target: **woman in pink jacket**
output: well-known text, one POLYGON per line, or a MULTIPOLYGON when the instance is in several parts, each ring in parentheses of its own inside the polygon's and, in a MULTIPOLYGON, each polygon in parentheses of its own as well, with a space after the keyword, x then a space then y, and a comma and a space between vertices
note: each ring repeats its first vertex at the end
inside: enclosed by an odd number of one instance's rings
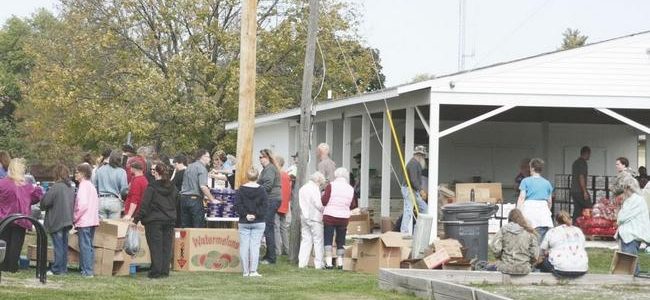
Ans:
POLYGON ((349 171, 345 168, 339 168, 334 171, 335 179, 327 185, 321 199, 324 207, 323 213, 324 235, 325 261, 325 269, 332 269, 332 244, 335 232, 336 233, 337 259, 337 268, 342 269, 344 252, 345 239, 349 218, 351 213, 350 210, 356 208, 357 204, 354 195, 354 189, 349 183, 349 171))
POLYGON ((80 253, 80 265, 81 275, 85 277, 93 277, 94 256, 93 243, 95 230, 99 223, 99 200, 95 186, 91 183, 90 179, 92 175, 92 167, 84 163, 77 166, 75 170, 75 178, 79 183, 75 205, 74 214, 74 225, 78 232, 78 237, 80 253))
MULTIPOLYGON (((21 158, 15 158, 10 161, 8 168, 8 176, 0 180, 0 220, 17 213, 29 216, 31 213, 31 205, 39 202, 43 194, 42 189, 32 184, 25 179, 25 160, 21 158)), ((18 220, 5 228, 4 232, 0 235, 0 239, 7 243, 7 247, 4 261, 0 266, 0 271, 16 272, 18 269, 18 262, 20 254, 24 241, 26 230, 31 229, 33 225, 27 220, 18 220)))

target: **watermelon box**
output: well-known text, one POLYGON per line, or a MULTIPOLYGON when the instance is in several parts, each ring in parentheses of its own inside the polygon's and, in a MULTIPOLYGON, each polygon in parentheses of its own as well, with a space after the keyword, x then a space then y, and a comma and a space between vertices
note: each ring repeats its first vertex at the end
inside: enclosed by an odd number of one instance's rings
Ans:
POLYGON ((241 267, 239 249, 239 235, 238 230, 234 229, 202 228, 175 228, 173 270, 178 271, 202 271, 225 272, 242 272, 241 267))

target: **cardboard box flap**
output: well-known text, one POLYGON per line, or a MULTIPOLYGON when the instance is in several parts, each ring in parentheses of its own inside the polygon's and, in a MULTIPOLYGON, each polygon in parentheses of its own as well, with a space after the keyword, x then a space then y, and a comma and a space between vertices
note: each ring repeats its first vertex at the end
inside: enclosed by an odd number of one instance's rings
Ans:
POLYGON ((438 240, 433 242, 433 248, 436 252, 443 249, 448 253, 450 257, 463 257, 462 252, 462 245, 458 240, 452 239, 444 239, 442 240, 438 240))
POLYGON ((370 219, 368 214, 366 213, 361 213, 363 214, 355 215, 350 215, 349 220, 349 222, 356 221, 364 221, 369 222, 370 219))
POLYGON ((131 222, 119 220, 112 220, 106 219, 101 221, 97 232, 112 234, 119 238, 125 237, 128 229, 128 227, 131 222))
POLYGON ((352 238, 356 239, 367 240, 379 239, 382 236, 378 234, 366 234, 364 235, 356 235, 352 238))
POLYGON ((382 241, 386 247, 410 247, 412 242, 412 240, 404 240, 403 238, 403 234, 398 232, 386 232, 380 236, 382 241))

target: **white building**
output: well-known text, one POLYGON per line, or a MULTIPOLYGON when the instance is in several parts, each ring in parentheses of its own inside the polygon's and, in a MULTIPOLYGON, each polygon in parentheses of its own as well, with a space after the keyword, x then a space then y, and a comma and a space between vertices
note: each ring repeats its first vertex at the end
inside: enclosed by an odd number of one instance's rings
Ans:
MULTIPOLYGON (((398 216, 401 212, 402 203, 398 187, 402 177, 401 168, 391 135, 386 108, 391 111, 402 151, 408 161, 416 144, 426 144, 429 150, 429 191, 435 190, 438 183, 467 182, 474 176, 480 176, 483 181, 502 182, 505 189, 512 186, 521 158, 540 157, 547 162, 545 174, 550 180, 556 174, 570 173, 571 164, 578 156, 579 148, 585 144, 592 148, 592 157, 589 164, 589 174, 614 175, 614 163, 617 156, 628 157, 633 168, 650 160, 650 152, 639 148, 639 142, 645 144, 644 135, 650 133, 650 76, 650 31, 563 51, 558 51, 445 76, 422 82, 394 87, 353 97, 315 105, 314 131, 311 146, 325 141, 332 146, 332 156, 338 165, 352 169, 357 167, 352 158, 357 153, 362 153, 360 176, 362 187, 360 205, 375 208, 376 216, 398 216), (395 172, 391 175, 391 164, 395 172)), ((286 157, 297 151, 299 131, 298 122, 300 112, 298 107, 281 113, 256 117, 254 152, 267 147, 286 157)), ((430 214, 437 214, 437 208, 433 200, 428 210, 430 214)), ((515 193, 506 189, 503 194, 506 199, 515 193)), ((237 123, 230 123, 226 129, 237 129, 237 123)))

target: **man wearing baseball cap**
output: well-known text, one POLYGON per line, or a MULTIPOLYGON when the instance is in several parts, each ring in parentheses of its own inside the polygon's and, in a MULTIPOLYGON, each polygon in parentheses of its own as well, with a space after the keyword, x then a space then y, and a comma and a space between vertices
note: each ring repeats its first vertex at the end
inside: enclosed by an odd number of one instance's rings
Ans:
POLYGON ((412 193, 409 190, 406 180, 403 181, 401 189, 404 201, 402 221, 400 228, 400 232, 412 235, 413 223, 413 203, 411 193, 414 196, 420 213, 426 213, 428 208, 427 203, 423 201, 423 194, 426 198, 422 184, 422 171, 426 164, 427 151, 425 147, 421 145, 415 147, 413 156, 409 161, 406 166, 407 175, 410 182, 412 193))

